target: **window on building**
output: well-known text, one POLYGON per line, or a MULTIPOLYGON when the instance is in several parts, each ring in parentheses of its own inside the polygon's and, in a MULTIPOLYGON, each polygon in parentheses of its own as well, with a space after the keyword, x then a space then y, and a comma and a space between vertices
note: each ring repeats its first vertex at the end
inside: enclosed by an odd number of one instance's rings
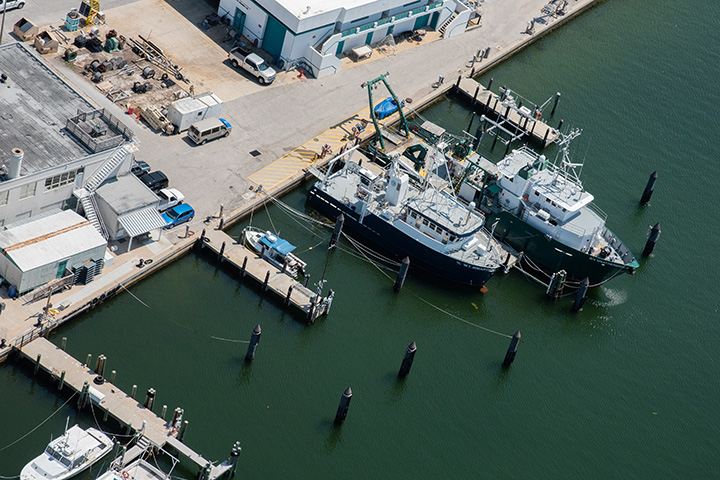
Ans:
POLYGON ((22 199, 34 196, 36 192, 36 185, 38 185, 34 182, 26 185, 23 185, 20 189, 20 199, 22 199))
POLYGON ((64 186, 68 184, 74 183, 76 176, 76 171, 69 171, 53 177, 45 179, 45 191, 52 190, 64 186))
POLYGON ((8 202, 9 194, 9 190, 7 190, 3 192, 0 192, 0 206, 2 205, 6 205, 8 202))

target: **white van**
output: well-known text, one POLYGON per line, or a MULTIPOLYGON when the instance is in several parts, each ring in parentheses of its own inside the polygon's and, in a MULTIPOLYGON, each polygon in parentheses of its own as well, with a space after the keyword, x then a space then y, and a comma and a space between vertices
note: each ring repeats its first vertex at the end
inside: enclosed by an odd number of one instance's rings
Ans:
POLYGON ((25 0, 0 0, 0 12, 13 10, 16 9, 22 9, 25 4, 25 0))
POLYGON ((188 137, 192 139, 196 144, 201 145, 205 144, 208 141, 220 137, 225 137, 229 135, 233 127, 225 119, 219 118, 210 118, 195 123, 190 126, 188 132, 188 137))

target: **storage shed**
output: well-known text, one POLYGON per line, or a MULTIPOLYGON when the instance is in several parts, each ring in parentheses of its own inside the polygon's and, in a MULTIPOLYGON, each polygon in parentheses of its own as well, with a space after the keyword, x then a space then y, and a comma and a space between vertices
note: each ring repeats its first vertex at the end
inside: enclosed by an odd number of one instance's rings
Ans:
POLYGON ((168 118, 172 124, 176 126, 180 132, 188 129, 195 122, 208 118, 215 118, 220 116, 223 103, 213 92, 206 92, 193 96, 184 98, 177 100, 171 104, 168 110, 168 118))
POLYGON ((0 233, 0 276, 10 284, 10 290, 15 289, 19 294, 40 286, 55 279, 70 275, 74 269, 78 269, 89 262, 102 266, 107 243, 90 222, 72 210, 54 211, 7 226, 0 233))

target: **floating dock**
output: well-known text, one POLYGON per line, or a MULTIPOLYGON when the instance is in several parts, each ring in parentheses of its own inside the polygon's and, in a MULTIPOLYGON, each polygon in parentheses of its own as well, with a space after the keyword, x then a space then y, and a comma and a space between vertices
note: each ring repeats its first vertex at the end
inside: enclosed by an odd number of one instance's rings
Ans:
POLYGON ((300 312, 308 323, 312 323, 320 316, 328 313, 334 294, 331 289, 329 297, 322 297, 291 277, 280 269, 266 261, 255 252, 249 249, 221 230, 217 229, 206 229, 197 241, 198 247, 210 250, 217 255, 218 261, 229 263, 238 269, 241 277, 250 277, 261 285, 262 290, 271 292, 284 300, 284 305, 291 307, 300 312))
POLYGON ((542 113, 537 105, 522 105, 522 100, 518 105, 514 98, 495 94, 472 78, 461 76, 457 81, 455 90, 469 100, 474 111, 479 110, 491 120, 496 121, 499 126, 510 135, 520 138, 525 137, 530 141, 539 145, 543 148, 558 140, 560 134, 558 129, 553 128, 542 120, 542 113))
MULTIPOLYGON (((99 375, 87 365, 80 362, 45 338, 39 337, 24 345, 18 351, 35 364, 35 373, 42 369, 59 382, 59 389, 67 387, 78 394, 82 392, 86 384, 90 386, 88 402, 92 402, 94 408, 99 408, 96 418, 102 413, 104 419, 111 417, 124 426, 141 434, 141 440, 123 455, 122 464, 126 465, 139 456, 144 450, 143 446, 149 445, 160 448, 170 447, 196 464, 202 470, 210 466, 209 480, 215 480, 229 472, 233 466, 228 459, 219 465, 214 465, 177 439, 170 423, 159 417, 150 409, 108 381, 98 385, 92 381, 99 375)), ((83 400, 80 394, 79 401, 83 400)))

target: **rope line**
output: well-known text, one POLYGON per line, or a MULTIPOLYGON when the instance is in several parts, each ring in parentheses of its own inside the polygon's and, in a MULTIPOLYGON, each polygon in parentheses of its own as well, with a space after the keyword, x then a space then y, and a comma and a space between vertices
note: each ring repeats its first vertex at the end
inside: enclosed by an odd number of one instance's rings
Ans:
POLYGON ((117 284, 127 292, 140 303, 146 307, 149 308, 151 307, 141 300, 131 292, 122 284, 119 283, 117 284))
POLYGON ((243 340, 238 340, 225 338, 214 336, 210 336, 210 338, 217 340, 230 342, 239 343, 249 343, 249 341, 243 340))
MULTIPOLYGON (((62 405, 39 424, 31 430, 21 437, 8 445, 4 447, 0 448, 0 452, 1 452, 13 446, 21 441, 33 433, 48 421, 77 395, 77 393, 73 393, 73 395, 62 405)), ((16 477, 3 477, 6 478, 18 478, 16 477)))
MULTIPOLYGON (((409 293, 419 300, 431 307, 436 309, 436 310, 464 323, 490 333, 507 338, 512 338, 512 335, 505 334, 483 326, 473 323, 438 306, 433 304, 420 296, 411 291, 409 293)), ((393 281, 392 277, 385 272, 370 259, 366 257, 368 262, 372 264, 384 275, 390 280, 393 281)))

